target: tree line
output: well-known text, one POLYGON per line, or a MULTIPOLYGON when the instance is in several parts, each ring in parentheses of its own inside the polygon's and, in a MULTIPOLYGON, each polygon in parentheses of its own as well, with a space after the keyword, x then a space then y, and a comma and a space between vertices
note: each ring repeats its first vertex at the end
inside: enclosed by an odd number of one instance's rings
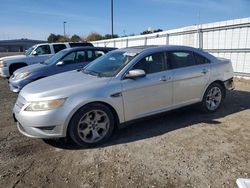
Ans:
POLYGON ((103 36, 102 35, 95 32, 91 32, 87 37, 80 37, 80 36, 75 34, 71 36, 65 36, 58 34, 54 34, 52 33, 48 36, 47 41, 50 42, 75 42, 92 41, 107 39, 116 38, 120 37, 117 35, 113 35, 107 34, 103 36))
MULTIPOLYGON (((114 38, 118 38, 121 37, 116 34, 112 36, 111 34, 102 35, 96 32, 91 32, 90 34, 85 37, 80 37, 80 36, 75 34, 71 36, 67 35, 68 36, 65 36, 58 34, 51 33, 47 38, 48 42, 78 42, 91 41, 95 41, 114 38)), ((153 31, 149 30, 146 30, 139 34, 141 34, 141 35, 153 33, 164 31, 162 29, 158 29, 153 31)), ((136 34, 131 34, 128 36, 133 36, 136 34)), ((126 37, 129 35, 123 35, 125 36, 120 36, 122 37, 126 37)))

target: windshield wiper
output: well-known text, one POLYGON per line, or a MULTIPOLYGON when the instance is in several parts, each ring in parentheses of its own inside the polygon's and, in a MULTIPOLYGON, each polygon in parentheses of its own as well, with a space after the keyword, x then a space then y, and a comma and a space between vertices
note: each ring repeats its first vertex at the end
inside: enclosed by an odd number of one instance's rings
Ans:
POLYGON ((83 71, 81 72, 83 72, 85 68, 83 67, 79 68, 78 67, 77 72, 83 71))
POLYGON ((87 70, 83 68, 82 72, 86 73, 87 74, 93 75, 94 76, 101 77, 101 73, 91 70, 87 70))

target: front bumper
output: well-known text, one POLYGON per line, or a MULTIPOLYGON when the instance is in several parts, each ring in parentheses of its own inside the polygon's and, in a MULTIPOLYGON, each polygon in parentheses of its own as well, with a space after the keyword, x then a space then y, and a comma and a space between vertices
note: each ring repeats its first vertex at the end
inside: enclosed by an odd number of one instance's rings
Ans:
POLYGON ((11 77, 8 82, 9 83, 9 87, 12 92, 20 92, 23 87, 31 82, 32 82, 32 81, 28 79, 20 80, 16 80, 11 77))
POLYGON ((9 71, 8 67, 1 67, 0 70, 0 76, 3 77, 9 77, 9 71))
POLYGON ((17 123, 17 127, 20 132, 21 133, 26 136, 34 138, 54 138, 65 137, 66 135, 66 119, 69 113, 67 110, 69 108, 63 106, 53 110, 32 112, 27 111, 23 111, 28 105, 26 101, 22 98, 18 97, 17 101, 13 109, 13 113, 14 119, 17 123))

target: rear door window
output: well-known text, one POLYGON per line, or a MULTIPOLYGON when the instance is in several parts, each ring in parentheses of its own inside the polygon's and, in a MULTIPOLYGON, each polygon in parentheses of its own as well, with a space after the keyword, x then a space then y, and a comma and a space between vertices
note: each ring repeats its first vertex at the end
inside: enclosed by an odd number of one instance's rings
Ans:
POLYGON ((87 61, 92 61, 96 58, 95 55, 94 51, 90 50, 86 50, 85 52, 86 52, 87 59, 86 57, 87 61))
POLYGON ((76 57, 75 62, 77 63, 81 63, 86 61, 86 56, 85 51, 77 51, 76 53, 76 57))
POLYGON ((169 63, 171 68, 173 69, 185 67, 196 65, 196 62, 194 57, 193 52, 181 51, 176 51, 172 52, 168 52, 168 63, 169 63))
POLYGON ((53 46, 55 54, 56 53, 66 48, 66 45, 64 44, 54 44, 53 46))

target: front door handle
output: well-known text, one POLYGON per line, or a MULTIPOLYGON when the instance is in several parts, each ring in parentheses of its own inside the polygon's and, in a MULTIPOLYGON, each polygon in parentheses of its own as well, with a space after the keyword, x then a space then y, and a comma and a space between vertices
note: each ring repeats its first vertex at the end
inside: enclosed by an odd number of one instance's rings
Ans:
POLYGON ((208 69, 203 69, 202 72, 203 74, 207 74, 208 73, 208 69))
POLYGON ((171 80, 171 77, 162 76, 160 79, 160 81, 166 82, 167 81, 171 80))

